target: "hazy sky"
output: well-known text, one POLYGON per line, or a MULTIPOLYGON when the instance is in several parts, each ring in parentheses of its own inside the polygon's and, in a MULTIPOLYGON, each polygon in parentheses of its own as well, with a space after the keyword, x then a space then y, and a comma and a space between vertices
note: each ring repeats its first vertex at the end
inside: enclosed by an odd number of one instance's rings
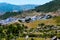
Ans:
POLYGON ((17 5, 22 5, 29 4, 33 4, 40 5, 46 3, 50 1, 53 1, 51 0, 0 0, 0 3, 3 2, 9 3, 17 5))

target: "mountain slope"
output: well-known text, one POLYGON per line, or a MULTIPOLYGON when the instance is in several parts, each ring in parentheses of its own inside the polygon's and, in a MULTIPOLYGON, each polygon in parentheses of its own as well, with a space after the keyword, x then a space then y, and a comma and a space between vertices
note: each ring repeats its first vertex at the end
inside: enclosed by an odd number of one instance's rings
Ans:
POLYGON ((38 12, 52 12, 57 10, 60 9, 60 0, 54 0, 52 1, 51 1, 45 4, 39 6, 34 9, 38 12))

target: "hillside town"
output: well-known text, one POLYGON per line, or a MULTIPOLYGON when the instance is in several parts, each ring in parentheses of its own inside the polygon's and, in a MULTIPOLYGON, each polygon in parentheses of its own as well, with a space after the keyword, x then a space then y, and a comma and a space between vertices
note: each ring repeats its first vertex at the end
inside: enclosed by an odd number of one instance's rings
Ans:
POLYGON ((31 22, 37 20, 46 20, 54 17, 51 15, 49 15, 45 14, 47 15, 42 15, 41 17, 41 15, 29 16, 24 17, 20 18, 16 18, 10 17, 6 19, 2 20, 0 20, 0 24, 3 25, 5 25, 11 23, 19 21, 18 20, 22 22, 31 22))
POLYGON ((0 40, 60 40, 60 0, 0 0, 0 40))

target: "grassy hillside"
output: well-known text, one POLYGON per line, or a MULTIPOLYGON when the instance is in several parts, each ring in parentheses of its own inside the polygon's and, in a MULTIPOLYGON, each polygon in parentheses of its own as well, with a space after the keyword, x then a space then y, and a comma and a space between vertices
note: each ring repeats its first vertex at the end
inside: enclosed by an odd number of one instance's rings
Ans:
POLYGON ((25 23, 23 24, 31 28, 36 28, 38 25, 39 24, 43 23, 47 25, 60 25, 60 16, 58 16, 51 19, 45 20, 37 20, 29 23, 25 23))
POLYGON ((31 28, 36 28, 38 25, 39 24, 43 23, 47 25, 56 25, 56 23, 57 25, 56 20, 50 19, 46 20, 38 20, 28 23, 24 23, 25 25, 31 28))
POLYGON ((56 25, 60 25, 60 16, 56 16, 58 17, 56 17, 52 19, 57 21, 54 21, 58 24, 56 25))

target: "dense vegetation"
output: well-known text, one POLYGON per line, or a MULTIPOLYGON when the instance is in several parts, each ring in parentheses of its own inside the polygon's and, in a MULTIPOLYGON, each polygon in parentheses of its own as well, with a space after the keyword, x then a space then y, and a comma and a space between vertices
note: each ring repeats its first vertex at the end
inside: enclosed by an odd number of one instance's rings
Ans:
POLYGON ((13 40, 13 39, 16 40, 16 38, 19 38, 19 37, 25 37, 27 34, 29 37, 40 37, 40 38, 45 38, 46 39, 46 38, 50 38, 54 36, 57 36, 58 38, 60 38, 60 32, 57 31, 60 29, 60 25, 59 28, 54 26, 54 25, 46 25, 44 23, 38 24, 38 27, 37 28, 28 28, 28 27, 23 25, 23 24, 15 23, 15 24, 12 24, 7 26, 2 26, 0 25, 0 40, 2 40, 3 38, 7 40, 13 40), (39 28, 38 27, 39 27, 39 28), (24 33, 25 32, 25 33, 24 33), (57 34, 58 33, 58 34, 57 34))
POLYGON ((25 28, 24 25, 21 25, 17 23, 18 24, 14 24, 13 26, 13 24, 6 26, 0 26, 0 40, 3 38, 5 38, 7 40, 11 40, 12 38, 16 39, 14 38, 21 36, 19 37, 23 36, 23 32, 25 28))
POLYGON ((55 0, 51 1, 45 4, 39 6, 34 9, 38 12, 49 12, 58 11, 56 10, 60 9, 60 0, 55 0))

